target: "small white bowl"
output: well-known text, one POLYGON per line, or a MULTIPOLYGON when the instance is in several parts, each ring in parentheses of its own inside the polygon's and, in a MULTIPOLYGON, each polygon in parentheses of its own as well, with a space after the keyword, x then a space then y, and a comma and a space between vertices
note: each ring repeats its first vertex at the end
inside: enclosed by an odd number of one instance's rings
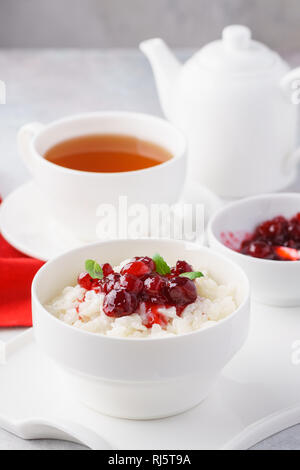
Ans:
POLYGON ((248 279, 240 268, 229 260, 207 248, 194 244, 171 240, 139 239, 141 240, 118 240, 98 243, 73 250, 46 263, 37 274, 32 284, 32 305, 35 336, 39 347, 64 370, 65 377, 69 379, 70 393, 88 406, 105 414, 119 417, 135 419, 149 419, 170 416, 184 411, 196 405, 206 397, 223 368, 244 343, 248 333, 249 315, 249 286, 248 279), (42 306, 60 293, 65 286, 75 284, 78 273, 82 271, 85 260, 90 258, 108 261, 113 265, 118 265, 122 260, 138 255, 152 256, 157 251, 170 263, 175 263, 177 259, 185 259, 196 268, 207 269, 217 282, 236 283, 238 308, 235 312, 212 327, 187 334, 163 338, 119 338, 86 332, 71 326, 57 319, 42 306))
POLYGON ((300 211, 300 193, 279 193, 262 195, 241 200, 228 205, 221 209, 213 216, 208 225, 208 237, 210 246, 241 266, 249 277, 252 292, 255 299, 263 303, 276 306, 300 306, 300 290, 299 286, 300 272, 300 262, 265 260, 244 255, 225 246, 222 239, 226 233, 252 232, 259 223, 280 215, 290 218, 300 211))

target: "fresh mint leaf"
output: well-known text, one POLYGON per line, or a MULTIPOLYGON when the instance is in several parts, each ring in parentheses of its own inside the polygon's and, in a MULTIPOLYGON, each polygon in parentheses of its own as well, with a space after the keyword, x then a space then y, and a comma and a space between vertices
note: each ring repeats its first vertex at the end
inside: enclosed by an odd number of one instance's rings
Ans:
POLYGON ((155 263, 156 268, 156 272, 161 275, 164 275, 172 273, 170 268, 166 262, 159 254, 155 254, 152 259, 155 263))
POLYGON ((185 277, 190 279, 191 280, 196 280, 194 279, 202 277, 204 276, 202 272, 188 272, 180 274, 180 277, 185 277))
POLYGON ((90 259, 85 261, 85 269, 88 273, 93 279, 102 279, 103 277, 103 271, 101 267, 96 261, 90 259))

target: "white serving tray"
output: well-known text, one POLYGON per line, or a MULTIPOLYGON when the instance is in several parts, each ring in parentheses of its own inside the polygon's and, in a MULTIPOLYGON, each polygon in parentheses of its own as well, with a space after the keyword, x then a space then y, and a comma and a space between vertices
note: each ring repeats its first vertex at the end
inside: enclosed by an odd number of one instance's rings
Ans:
POLYGON ((253 304, 252 321, 250 336, 245 346, 225 369, 209 398, 197 407, 185 413, 170 418, 150 421, 134 421, 111 418, 97 413, 73 401, 73 397, 65 390, 61 373, 37 348, 31 330, 0 344, 0 426, 24 439, 41 438, 61 438, 82 443, 94 449, 225 449, 246 449, 265 438, 288 427, 300 423, 300 367, 295 364, 298 358, 296 341, 300 340, 300 308, 282 309, 253 304))

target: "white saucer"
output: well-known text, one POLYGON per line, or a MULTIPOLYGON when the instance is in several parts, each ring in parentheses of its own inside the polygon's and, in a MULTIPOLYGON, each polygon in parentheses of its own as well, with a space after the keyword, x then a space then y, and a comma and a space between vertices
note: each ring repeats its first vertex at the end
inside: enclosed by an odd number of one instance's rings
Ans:
POLYGON ((0 229, 5 239, 13 246, 25 254, 39 259, 45 261, 69 249, 71 249, 83 243, 75 239, 68 233, 63 232, 59 226, 50 218, 45 213, 40 201, 39 193, 32 180, 18 188, 5 198, 0 207, 0 229))
MULTIPOLYGON (((69 232, 65 231, 52 219, 45 214, 44 209, 40 203, 39 193, 32 180, 12 192, 3 202, 0 207, 0 229, 5 239, 16 248, 25 254, 45 261, 58 255, 63 252, 84 244, 82 240, 77 239, 69 232)), ((181 202, 194 203, 205 203, 206 218, 212 214, 220 205, 220 201, 208 190, 193 184, 188 184, 185 190, 181 202)))

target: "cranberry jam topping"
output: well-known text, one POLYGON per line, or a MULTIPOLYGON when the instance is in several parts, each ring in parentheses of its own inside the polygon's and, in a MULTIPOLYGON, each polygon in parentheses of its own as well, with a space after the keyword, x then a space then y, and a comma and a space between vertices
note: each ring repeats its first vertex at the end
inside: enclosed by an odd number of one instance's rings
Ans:
POLYGON ((98 285, 98 281, 97 279, 93 279, 87 272, 82 272, 78 277, 78 283, 80 286, 81 287, 87 290, 90 290, 94 288, 98 285))
POLYGON ((290 219, 287 219, 282 216, 278 216, 270 220, 265 221, 258 225, 252 234, 248 236, 241 242, 240 253, 250 256, 263 259, 287 261, 288 260, 296 260, 296 257, 292 257, 288 250, 282 248, 290 248, 300 250, 300 212, 290 219))
POLYGON ((175 277, 170 279, 167 291, 167 295, 170 303, 176 305, 186 305, 195 302, 197 295, 196 289, 194 281, 187 278, 181 277, 175 277))
POLYGON ((103 307, 104 311, 107 316, 114 317, 119 317, 129 315, 135 312, 137 305, 137 299, 136 295, 123 289, 112 289, 109 293, 105 295, 103 307))
POLYGON ((141 315, 144 326, 151 328, 154 324, 158 324, 163 328, 167 326, 168 320, 166 316, 161 313, 159 309, 174 307, 179 316, 186 306, 194 302, 197 298, 195 279, 204 275, 200 272, 194 272, 192 266, 185 261, 177 261, 175 267, 170 268, 160 255, 156 254, 152 257, 135 257, 122 267, 120 273, 115 272, 109 263, 99 264, 93 260, 87 260, 85 266, 87 271, 80 274, 78 278, 78 284, 85 289, 104 293, 103 311, 107 316, 116 318, 137 313, 141 315))
POLYGON ((144 319, 143 323, 147 328, 151 328, 154 324, 158 324, 163 328, 167 326, 168 320, 164 315, 159 312, 160 306, 150 304, 145 304, 146 308, 146 315, 144 319))

